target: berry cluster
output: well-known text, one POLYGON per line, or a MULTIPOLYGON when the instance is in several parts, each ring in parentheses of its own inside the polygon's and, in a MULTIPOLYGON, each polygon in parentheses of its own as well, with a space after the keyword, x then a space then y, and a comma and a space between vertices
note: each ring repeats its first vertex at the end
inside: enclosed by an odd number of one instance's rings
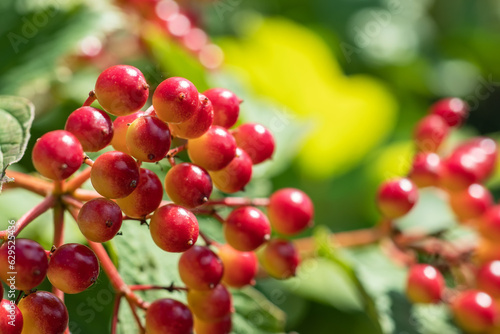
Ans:
POLYGON ((399 246, 410 246, 406 255, 414 251, 435 255, 433 264, 415 263, 415 258, 411 258, 406 290, 409 300, 415 303, 448 303, 457 324, 468 333, 500 333, 500 309, 496 302, 500 296, 500 250, 497 243, 500 238, 500 206, 495 205, 492 194, 483 184, 492 173, 495 167, 497 156, 497 145, 493 139, 482 137, 473 138, 458 145, 448 152, 441 147, 452 129, 461 126, 468 114, 468 105, 459 98, 447 98, 436 102, 431 108, 429 113, 416 125, 414 136, 416 151, 410 173, 407 177, 388 180, 381 185, 377 197, 377 203, 380 211, 386 220, 390 221, 406 215, 414 206, 418 200, 419 188, 428 187, 438 187, 449 200, 449 205, 459 222, 476 230, 479 234, 479 244, 471 249, 431 236, 415 237, 411 240, 402 241, 401 236, 394 236, 395 243, 399 246), (451 276, 447 287, 444 278, 447 274, 451 276))
MULTIPOLYGON (((3 300, 0 314, 15 312, 17 319, 16 329, 23 333, 64 333, 68 323, 68 313, 62 300, 64 293, 73 294, 86 290, 98 279, 100 263, 120 296, 127 299, 130 303, 145 310, 145 329, 148 334, 183 333, 229 333, 231 329, 232 302, 230 289, 254 284, 259 262, 268 275, 283 280, 295 275, 300 258, 293 243, 285 238, 298 234, 312 224, 314 206, 307 195, 300 190, 289 188, 278 190, 268 199, 252 199, 233 197, 210 199, 214 186, 222 193, 241 192, 251 179, 253 166, 271 158, 275 145, 272 133, 261 124, 247 123, 235 127, 239 114, 240 99, 228 89, 216 88, 200 93, 190 81, 184 78, 174 77, 164 80, 153 93, 151 107, 142 112, 149 95, 149 87, 142 73, 132 66, 118 65, 104 70, 97 79, 95 87, 82 107, 72 112, 64 129, 47 133, 37 140, 32 153, 33 164, 41 175, 53 181, 54 186, 48 194, 44 203, 68 210, 76 219, 79 229, 92 248, 79 244, 65 244, 60 236, 55 238, 53 250, 46 251, 37 242, 27 239, 7 240, 0 248, 0 279, 25 294, 18 304, 3 300), (150 304, 140 299, 122 280, 101 244, 115 238, 125 220, 148 221, 153 242, 164 251, 182 253, 177 268, 184 286, 165 285, 171 290, 186 291, 187 305, 173 299, 159 299, 150 304), (210 215, 221 221, 226 244, 215 243, 202 233, 196 215, 210 215), (163 182, 155 173, 145 167, 145 163, 156 163, 165 159, 171 166, 163 182), (34 290, 47 276, 54 288, 54 293, 34 290), (109 146, 114 149, 101 154, 93 161, 83 152, 97 152, 109 146), (185 149, 190 161, 177 164, 176 155, 185 149), (216 209, 222 206, 234 208, 226 218, 221 217, 216 209), (89 178, 95 191, 78 189, 89 178), (13 255, 17 274, 13 284, 11 278, 13 255), (91 167, 70 178, 85 163, 91 167), (96 99, 105 111, 90 106, 96 99), (170 201, 163 200, 164 188, 170 201), (173 140, 182 144, 171 148, 173 140), (267 213, 255 206, 266 207, 267 213), (271 238, 272 230, 279 236, 271 238)), ((24 216, 16 225, 15 236, 29 221, 24 216)), ((136 291, 145 288, 135 285, 136 291)), ((142 328, 139 316, 137 325, 142 328)), ((116 330, 116 320, 111 331, 116 330)))

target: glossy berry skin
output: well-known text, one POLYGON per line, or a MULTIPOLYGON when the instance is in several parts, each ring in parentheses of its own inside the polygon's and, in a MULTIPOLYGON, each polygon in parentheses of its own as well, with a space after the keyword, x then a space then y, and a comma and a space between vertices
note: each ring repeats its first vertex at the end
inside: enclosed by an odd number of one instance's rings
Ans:
POLYGON ((235 249, 228 244, 218 246, 218 254, 224 266, 224 273, 222 279, 223 283, 231 287, 240 288, 248 285, 252 285, 256 282, 254 279, 257 273, 258 267, 258 260, 256 254, 253 252, 242 252, 235 249))
POLYGON ((497 144, 491 139, 478 137, 464 143, 456 148, 448 158, 444 161, 441 178, 441 185, 446 188, 452 191, 464 190, 470 185, 474 183, 480 183, 489 177, 492 173, 495 167, 497 156, 497 144))
POLYGON ((286 188, 277 191, 271 195, 268 210, 268 215, 272 228, 277 232, 286 235, 293 235, 301 232, 309 226, 312 226, 312 220, 314 213, 314 207, 312 202, 308 196, 303 192, 297 189, 291 188, 286 188))
POLYGON ((23 334, 63 334, 67 327, 69 319, 67 310, 63 302, 56 296, 50 292, 42 291, 37 291, 21 299, 18 306, 23 315, 24 322, 23 327, 23 334))
POLYGON ((85 203, 80 210, 77 219, 78 226, 83 235, 90 241, 101 243, 111 240, 116 235, 120 229, 122 224, 122 212, 117 203, 105 198, 96 198, 85 203))
POLYGON ((163 186, 157 175, 153 172, 147 169, 141 168, 139 182, 136 189, 131 194, 126 197, 117 199, 116 202, 126 216, 134 218, 143 218, 150 213, 156 210, 159 206, 163 197, 163 186))
POLYGON ((239 114, 240 107, 239 106, 241 101, 234 93, 226 89, 222 88, 213 88, 208 90, 203 93, 212 103, 214 107, 214 125, 218 125, 226 128, 230 128, 237 122, 239 114))
POLYGON ((0 333, 13 334, 21 334, 23 327, 23 316, 20 311, 16 304, 12 301, 6 299, 2 299, 0 303, 0 333), (9 322, 13 323, 14 325, 9 324, 9 322))
POLYGON ((289 241, 281 239, 273 239, 267 243, 259 254, 260 263, 269 275, 277 279, 286 279, 295 276, 297 268, 300 262, 299 255, 294 245, 289 241))
POLYGON ((64 292, 70 294, 80 293, 88 288, 96 282, 99 274, 99 263, 97 257, 91 249, 84 245, 74 243, 70 243, 59 246, 51 256, 48 269, 47 276, 52 285, 64 292))
POLYGON ((270 238, 271 229, 270 224, 265 214, 258 209, 250 206, 245 206, 233 210, 228 216, 223 226, 224 236, 229 245, 240 251, 252 251, 260 246, 270 238))
POLYGON ((239 148, 236 148, 236 155, 232 161, 227 166, 220 170, 209 172, 215 186, 221 191, 227 193, 233 193, 244 190, 244 187, 250 182, 252 175, 252 162, 247 153, 239 148))
POLYGON ((470 219, 477 218, 484 214, 494 203, 493 197, 488 189, 482 185, 474 183, 465 190, 460 192, 454 192, 450 193, 449 203, 457 218, 461 221, 465 221, 470 219))
POLYGON ((247 123, 238 127, 233 133, 235 139, 238 147, 244 150, 251 158, 253 164, 258 164, 271 158, 274 152, 275 146, 274 137, 270 131, 262 125, 254 123, 247 123))
POLYGON ((445 286, 445 282, 443 276, 437 269, 432 266, 424 264, 417 264, 410 267, 407 280, 406 290, 406 294, 409 300, 413 303, 438 303, 441 299, 445 286))
POLYGON ((494 205, 489 208, 480 219, 478 224, 480 234, 485 238, 492 241, 497 242, 500 240, 500 205, 494 205))
POLYGON ((190 163, 182 163, 176 165, 169 170, 165 178, 165 189, 170 199, 175 203, 188 208, 193 208, 203 204, 209 199, 212 191, 212 182, 208 173, 202 168, 190 163))
POLYGON ((232 312, 232 307, 231 294, 224 285, 220 284, 210 290, 198 290, 190 289, 187 294, 187 298, 188 304, 191 310, 196 317, 204 321, 217 321, 221 320, 232 312))
POLYGON ((130 155, 130 152, 126 144, 126 135, 129 127, 136 119, 145 115, 144 111, 140 111, 124 116, 120 116, 115 119, 113 123, 114 131, 113 137, 111 143, 112 146, 116 151, 120 151, 130 155))
POLYGON ((449 133, 449 127, 447 123, 439 116, 435 115, 427 115, 416 125, 414 133, 414 140, 416 144, 417 150, 423 152, 436 152, 448 135, 449 133))
POLYGON ((161 206, 153 215, 150 222, 150 231, 153 239, 157 246, 168 252, 183 252, 189 249, 195 244, 199 234, 199 229, 196 217, 189 211, 182 207, 177 205, 169 204, 170 205, 161 206))
POLYGON ((139 168, 135 160, 130 156, 122 152, 116 151, 111 151, 100 155, 95 161, 92 167, 91 174, 91 182, 97 192, 104 197, 115 199, 125 197, 131 194, 136 188, 139 181, 139 168))
POLYGON ((434 153, 417 153, 414 158, 411 170, 409 174, 409 178, 413 181, 416 186, 420 188, 431 186, 438 186, 441 168, 441 160, 440 156, 434 153))
POLYGON ((492 298, 484 292, 473 290, 469 290, 461 293, 451 302, 451 310, 458 325, 465 331, 469 333, 482 333, 492 328, 497 320, 497 309, 492 298))
POLYGON ((485 264, 479 268, 476 274, 476 285, 478 289, 485 292, 495 299, 500 299, 500 261, 496 260, 485 264))
POLYGON ((56 130, 47 133, 38 139, 33 148, 32 155, 32 159, 35 169, 42 175, 53 180, 62 180, 67 178, 79 169, 83 162, 83 150, 81 145, 77 138, 70 132, 63 130, 56 130))
POLYGON ((97 152, 110 144, 113 136, 113 124, 108 114, 101 110, 89 106, 85 106, 77 109, 70 114, 65 125, 65 130, 73 134, 80 142, 84 151, 87 152, 97 152))
POLYGON ((142 73, 135 67, 127 65, 116 65, 104 70, 97 79, 95 87, 95 93, 98 101, 103 108, 108 112, 116 116, 122 116, 130 114, 139 110, 143 107, 146 102, 149 95, 149 87, 142 73))
POLYGON ((212 126, 202 137, 188 140, 188 153, 190 158, 193 163, 202 167, 210 171, 220 170, 229 164, 236 155, 236 142, 234 138, 225 128, 218 126, 212 126))
POLYGON ((438 101, 432 105, 430 109, 431 114, 438 115, 444 119, 450 127, 453 127, 461 125, 467 117, 469 112, 469 108, 466 102, 461 99, 457 98, 446 98, 438 101))
POLYGON ((156 117, 148 116, 138 117, 129 127, 126 136, 126 143, 129 151, 132 156, 140 161, 149 162, 156 162, 162 160, 166 155, 170 147, 171 142, 170 131, 167 124, 156 117))
POLYGON ((181 123, 186 121, 194 115, 199 105, 199 98, 197 89, 189 80, 179 77, 171 77, 160 83, 154 92, 152 101, 157 117, 166 122, 171 123, 181 123))
POLYGON ((408 213, 414 206, 418 199, 418 191, 415 184, 410 180, 406 178, 398 178, 389 180, 381 184, 378 191, 377 198, 377 204, 379 209, 383 216, 389 219, 393 219, 398 218, 408 213))
POLYGON ((199 93, 199 106, 193 116, 186 121, 182 123, 173 123, 169 125, 173 136, 180 138, 188 139, 192 139, 197 138, 201 136, 208 131, 208 130, 212 125, 214 116, 213 107, 209 99, 203 95, 199 93))
POLYGON ((148 334, 191 334, 193 329, 193 317, 191 312, 187 306, 180 302, 172 299, 165 298, 157 300, 149 306, 146 312, 146 330, 148 334))
POLYGON ((183 253, 180 258, 178 266, 181 279, 185 283, 188 288, 198 290, 208 290, 214 288, 221 281, 224 269, 221 259, 211 250, 209 248, 195 245, 183 253))
POLYGON ((232 325, 232 321, 230 313, 220 320, 214 322, 212 321, 204 321, 198 318, 194 317, 194 328, 196 334, 227 334, 231 333, 232 325))
POLYGON ((46 253, 42 246, 33 240, 20 238, 15 240, 15 247, 11 240, 6 242, 0 247, 0 277, 8 286, 11 282, 7 281, 11 276, 15 276, 15 286, 17 290, 30 290, 42 283, 46 275, 48 267, 48 261, 46 253), (16 275, 9 275, 8 272, 16 272, 16 275), (10 267, 14 264, 14 268, 10 267))

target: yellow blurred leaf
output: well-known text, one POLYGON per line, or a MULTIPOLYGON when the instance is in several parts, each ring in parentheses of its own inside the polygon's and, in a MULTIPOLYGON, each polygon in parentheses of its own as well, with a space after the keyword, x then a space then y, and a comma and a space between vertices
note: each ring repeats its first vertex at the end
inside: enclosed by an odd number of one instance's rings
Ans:
POLYGON ((257 93, 270 97, 290 109, 297 117, 305 122, 312 120, 314 127, 304 144, 299 155, 299 166, 310 175, 319 178, 326 178, 345 171, 355 165, 371 150, 379 144, 393 128, 396 116, 397 105, 391 94, 379 81, 363 75, 345 76, 327 45, 311 31, 304 27, 283 19, 264 19, 260 26, 243 39, 227 38, 218 42, 225 52, 226 64, 236 69, 257 93))

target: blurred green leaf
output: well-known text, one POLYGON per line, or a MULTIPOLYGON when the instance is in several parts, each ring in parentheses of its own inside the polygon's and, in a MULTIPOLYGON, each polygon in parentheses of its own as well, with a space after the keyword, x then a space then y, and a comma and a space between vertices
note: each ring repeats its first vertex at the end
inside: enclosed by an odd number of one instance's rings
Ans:
POLYGON ((0 193, 5 180, 5 171, 10 165, 20 160, 24 154, 30 137, 30 130, 34 115, 34 105, 28 100, 22 97, 10 96, 0 96, 0 193))

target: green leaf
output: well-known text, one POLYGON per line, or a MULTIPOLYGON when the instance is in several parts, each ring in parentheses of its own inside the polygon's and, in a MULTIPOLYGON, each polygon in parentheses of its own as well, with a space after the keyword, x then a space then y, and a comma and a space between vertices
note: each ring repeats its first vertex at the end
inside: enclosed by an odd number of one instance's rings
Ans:
POLYGON ((6 169, 12 164, 20 160, 24 154, 30 135, 30 129, 34 115, 34 107, 32 103, 25 98, 13 96, 0 96, 0 191, 1 193, 3 183, 6 181, 5 174, 6 169))
MULTIPOLYGON (((118 261, 118 270, 127 284, 149 284, 167 286, 173 283, 180 286, 185 286, 180 279, 177 265, 180 254, 174 253, 168 253, 158 248, 152 239, 147 226, 133 221, 126 221, 122 226, 123 235, 114 237, 112 244, 115 248, 118 261)), ((269 301, 255 289, 249 287, 239 291, 233 291, 233 302, 236 311, 233 317, 233 333, 264 334, 282 332, 284 327, 284 313, 269 301)), ((137 327, 126 301, 122 300, 119 316, 118 334, 137 334, 137 327)), ((162 290, 151 290, 137 293, 144 299, 151 302, 160 298, 173 298, 185 302, 185 294, 181 292, 170 293, 162 290)), ((203 229, 209 225, 210 219, 200 219, 200 228, 203 229)), ((215 223, 211 230, 217 235, 215 223)))

